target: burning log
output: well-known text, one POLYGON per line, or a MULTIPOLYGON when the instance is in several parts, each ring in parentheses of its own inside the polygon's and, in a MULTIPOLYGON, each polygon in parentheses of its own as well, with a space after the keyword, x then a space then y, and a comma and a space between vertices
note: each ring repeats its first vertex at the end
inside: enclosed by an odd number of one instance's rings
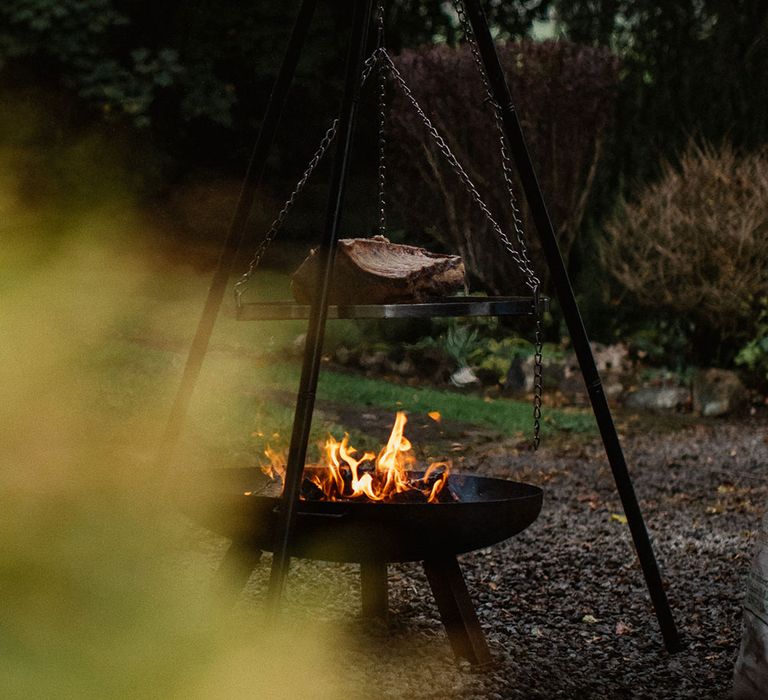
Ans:
MULTIPOLYGON (((443 298, 465 290, 465 269, 460 256, 436 254, 419 247, 392 243, 382 235, 371 238, 342 239, 338 241, 329 298, 331 304, 355 304, 419 303, 443 298)), ((314 248, 292 277, 291 290, 298 303, 310 303, 314 292, 318 267, 317 252, 314 248)))
MULTIPOLYGON (((340 500, 403 503, 440 503, 456 501, 456 497, 447 486, 451 465, 445 462, 432 462, 422 474, 410 470, 415 461, 410 441, 402 434, 407 420, 405 412, 398 412, 387 444, 377 455, 368 451, 358 458, 354 447, 350 446, 348 434, 340 442, 329 435, 324 447, 325 457, 324 463, 305 468, 300 494, 302 501, 336 501, 340 500)), ((261 470, 274 481, 283 482, 286 467, 284 454, 267 447, 265 453, 270 462, 261 470)))

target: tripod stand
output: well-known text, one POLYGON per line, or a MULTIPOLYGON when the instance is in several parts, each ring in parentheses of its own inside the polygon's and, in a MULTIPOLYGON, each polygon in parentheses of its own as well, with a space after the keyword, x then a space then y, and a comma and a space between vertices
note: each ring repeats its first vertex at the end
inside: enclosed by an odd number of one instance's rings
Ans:
MULTIPOLYGON (((667 649, 671 652, 680 649, 680 642, 651 544, 588 339, 503 72, 479 0, 463 0, 463 7, 474 36, 491 95, 498 108, 504 136, 517 170, 580 367, 650 595, 667 649)), ((329 290, 350 152, 357 115, 361 76, 372 16, 373 0, 352 0, 351 32, 343 98, 339 114, 337 143, 331 179, 324 234, 317 252, 320 272, 310 311, 306 343, 292 433, 269 586, 270 607, 275 611, 285 584, 290 557, 289 552, 314 405, 328 305, 329 290)), ((263 174, 267 157, 317 1, 303 0, 267 110, 234 216, 188 358, 161 447, 160 464, 167 465, 180 434, 187 408, 245 229, 247 218, 263 174)))

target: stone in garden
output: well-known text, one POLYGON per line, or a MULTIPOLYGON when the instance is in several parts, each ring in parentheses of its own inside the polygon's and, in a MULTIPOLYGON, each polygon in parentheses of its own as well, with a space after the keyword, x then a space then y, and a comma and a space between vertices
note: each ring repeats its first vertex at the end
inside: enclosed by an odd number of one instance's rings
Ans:
POLYGON ((690 398, 690 393, 687 388, 679 387, 644 387, 628 394, 624 401, 626 407, 635 409, 654 410, 672 410, 685 406, 688 402, 690 398))
POLYGON ((416 368, 413 362, 409 358, 405 358, 400 362, 396 364, 396 371, 400 376, 407 377, 414 375, 416 371, 416 368))
MULTIPOLYGON (((534 356, 527 356, 517 367, 513 361, 505 385, 505 389, 514 392, 529 393, 533 391, 534 375, 534 356)), ((568 371, 568 361, 557 358, 545 352, 542 358, 542 381, 545 389, 558 389, 568 371)), ((584 386, 576 366, 576 376, 579 382, 584 386)))
POLYGON ((373 370, 382 369, 385 365, 387 361, 387 353, 381 349, 377 351, 363 353, 360 357, 359 363, 362 368, 369 370, 373 370))
MULTIPOLYGON (((598 343, 591 343, 592 350, 595 363, 601 378, 606 395, 612 398, 623 391, 622 377, 630 371, 631 367, 628 358, 628 352, 624 344, 606 345, 598 343)), ((575 353, 571 352, 561 359, 553 358, 547 362, 546 355, 544 359, 545 371, 545 384, 557 389, 563 394, 571 398, 585 399, 587 395, 581 370, 575 353)))
POLYGON ((696 373, 693 380, 693 407, 695 412, 703 416, 720 416, 729 414, 743 405, 746 400, 746 390, 737 374, 732 371, 714 368, 710 368, 696 373))
POLYGON ((337 347, 334 354, 337 362, 342 365, 348 365, 352 358, 352 351, 348 348, 342 345, 337 347))
POLYGON ((462 388, 479 385, 480 381, 471 368, 467 367, 462 367, 451 374, 450 381, 456 387, 462 388))
POLYGON ((515 357, 512 362, 506 376, 504 383, 504 390, 513 393, 519 393, 528 392, 533 389, 533 359, 529 363, 519 357, 515 357))
POLYGON ((608 345, 604 345, 600 343, 591 343, 592 350, 596 366, 605 382, 605 375, 609 373, 625 373, 631 371, 631 362, 629 356, 629 351, 626 345, 622 343, 608 345))
POLYGON ((306 341, 307 333, 302 333, 297 335, 292 344, 291 353, 295 356, 301 356, 304 352, 306 341))

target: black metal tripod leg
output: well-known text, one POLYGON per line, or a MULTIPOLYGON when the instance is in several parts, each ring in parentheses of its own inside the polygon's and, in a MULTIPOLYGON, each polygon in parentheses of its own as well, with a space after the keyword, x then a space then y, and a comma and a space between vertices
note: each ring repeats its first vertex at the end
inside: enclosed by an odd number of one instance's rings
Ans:
POLYGON ((163 474, 166 470, 176 447, 222 302, 234 263, 245 233, 247 221, 260 183, 286 98, 310 24, 317 0, 303 0, 286 51, 284 58, 265 113, 258 139, 251 157, 235 213, 220 254, 219 260, 210 285, 207 298, 191 345, 182 376, 159 447, 156 462, 158 474, 163 474))
POLYGON ((484 634, 480 625, 462 574, 455 556, 448 556, 442 558, 424 561, 423 565, 451 646, 456 657, 462 657, 477 665, 485 664, 491 662, 491 655, 484 634))
POLYGON ((478 0, 463 0, 488 79, 494 101, 500 106, 504 133, 514 160, 549 268, 563 315, 568 327, 609 461, 628 522, 639 559, 667 649, 671 652, 680 650, 680 641, 652 548, 592 353, 588 338, 528 151, 523 134, 485 17, 478 0))
POLYGON ((317 252, 319 273, 313 295, 298 393, 277 526, 277 532, 268 591, 270 612, 273 616, 283 590, 290 562, 289 547, 306 456, 320 366, 335 248, 340 220, 351 146, 357 114, 366 40, 371 19, 373 0, 354 0, 344 91, 340 113, 338 138, 330 186, 324 234, 317 252))
POLYGON ((388 593, 387 566, 385 562, 362 562, 361 567, 361 579, 362 613, 364 618, 376 618, 382 620, 386 620, 388 616, 388 593))
POLYGON ((246 542, 233 541, 228 549, 215 574, 211 587, 213 593, 224 598, 235 598, 243 589, 247 583, 253 571, 259 562, 262 554, 261 550, 246 542))

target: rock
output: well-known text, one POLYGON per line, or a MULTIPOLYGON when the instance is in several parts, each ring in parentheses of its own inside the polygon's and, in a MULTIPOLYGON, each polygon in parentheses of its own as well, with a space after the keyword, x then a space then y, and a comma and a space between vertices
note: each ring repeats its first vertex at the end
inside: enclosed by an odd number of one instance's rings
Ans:
POLYGON ((627 395, 624 402, 625 406, 629 408, 653 410, 667 410, 679 408, 687 404, 690 398, 690 393, 687 388, 679 387, 644 387, 627 395))
POLYGON ((352 351, 348 348, 342 345, 337 347, 334 353, 335 361, 342 365, 348 365, 352 358, 352 351))
POLYGON ((737 374, 732 371, 714 368, 710 368, 696 373, 693 380, 693 407, 695 412, 703 416, 722 416, 731 413, 742 405, 746 401, 747 395, 746 390, 737 374))
MULTIPOLYGON (((604 393, 609 400, 617 400, 624 392, 628 377, 632 371, 632 365, 627 346, 621 343, 610 345, 604 345, 600 343, 591 343, 594 360, 602 382, 604 393)), ((546 371, 551 373, 556 386, 562 394, 576 400, 585 401, 587 394, 580 368, 575 353, 571 353, 561 361, 552 363, 551 369, 547 366, 546 371)))
POLYGON ((387 361, 387 352, 380 350, 372 352, 366 352, 360 355, 359 363, 362 368, 369 370, 380 369, 384 367, 387 361))
POLYGON ((407 377, 414 375, 416 372, 416 368, 413 362, 408 358, 404 358, 403 360, 395 365, 395 370, 400 376, 407 377))
MULTIPOLYGON (((506 393, 530 393, 534 387, 534 357, 530 355, 524 359, 515 359, 512 364, 505 380, 504 389, 506 393)), ((545 353, 542 358, 542 381, 545 389, 558 389, 564 378, 568 373, 568 362, 545 353)), ((579 386, 583 388, 583 383, 577 364, 574 377, 579 382, 579 386)))
POLYGON ((610 375, 609 376, 608 380, 604 380, 604 384, 603 388, 605 394, 608 399, 614 401, 618 400, 624 391, 624 387, 623 383, 610 375))
POLYGON ((300 333, 294 340, 291 347, 291 352, 293 356, 299 357, 303 355, 305 349, 306 343, 307 333, 300 333))
POLYGON ((471 368, 465 366, 455 371, 450 377, 450 382, 455 386, 461 388, 466 388, 466 387, 479 385, 480 381, 471 368))
POLYGON ((507 373, 503 387, 505 392, 520 393, 531 391, 533 387, 533 358, 528 363, 518 356, 514 358, 507 373))
POLYGON ((604 345, 600 343, 591 343, 592 350, 597 369, 605 381, 605 374, 613 372, 626 372, 631 370, 631 363, 627 346, 623 343, 619 343, 611 345, 604 345))

